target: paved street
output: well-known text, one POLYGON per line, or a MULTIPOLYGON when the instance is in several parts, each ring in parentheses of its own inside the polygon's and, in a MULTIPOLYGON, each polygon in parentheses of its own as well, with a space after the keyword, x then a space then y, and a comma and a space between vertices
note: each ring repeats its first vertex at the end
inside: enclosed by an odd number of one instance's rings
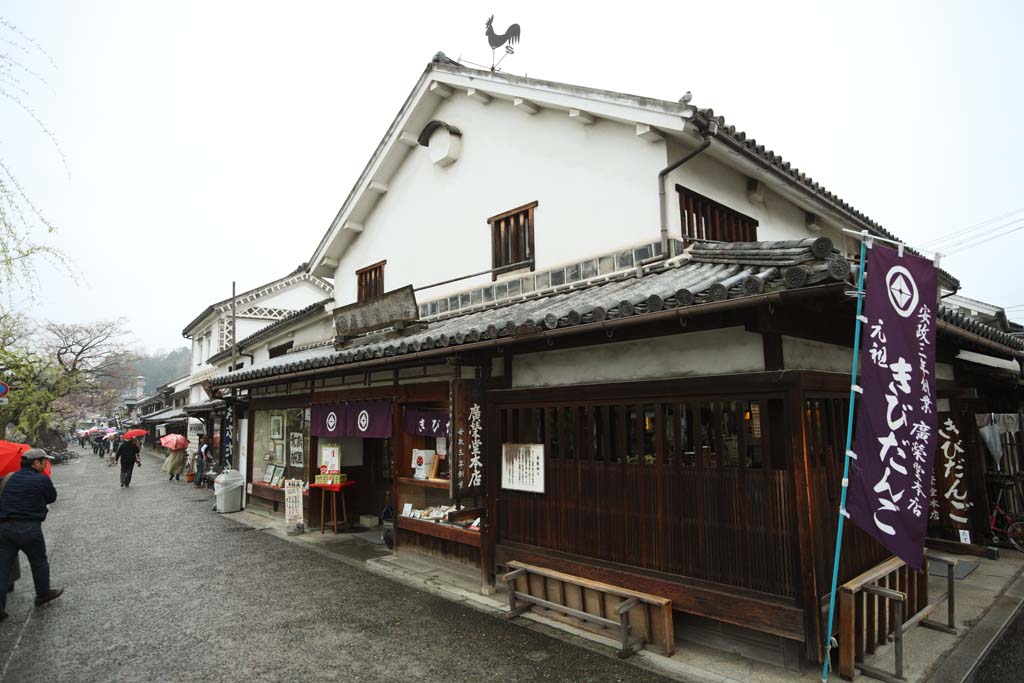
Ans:
POLYGON ((54 583, 67 589, 63 597, 43 608, 32 607, 33 590, 26 560, 22 557, 23 577, 7 604, 12 617, 0 625, 0 682, 65 681, 361 681, 652 681, 667 680, 605 656, 562 642, 426 594, 309 551, 211 512, 212 493, 165 481, 156 459, 145 457, 130 489, 119 489, 118 474, 90 453, 75 463, 53 468, 59 496, 45 525, 54 583))
POLYGON ((1013 623, 1009 625, 1002 637, 982 663, 975 674, 974 683, 1002 683, 1007 681, 1020 680, 1021 672, 1024 668, 1024 610, 1018 612, 1013 623))

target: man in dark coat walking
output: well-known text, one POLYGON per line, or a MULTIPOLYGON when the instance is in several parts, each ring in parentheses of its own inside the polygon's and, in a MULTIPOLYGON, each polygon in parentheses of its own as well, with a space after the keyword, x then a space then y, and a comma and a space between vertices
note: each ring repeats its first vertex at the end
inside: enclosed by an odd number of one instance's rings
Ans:
POLYGON ((137 466, 141 466, 140 451, 139 443, 141 439, 137 438, 126 441, 124 441, 118 449, 115 456, 115 461, 120 461, 120 480, 122 488, 130 486, 133 470, 137 466))
MULTIPOLYGON (((40 606, 62 595, 64 588, 52 588, 50 584, 50 570, 41 525, 48 513, 47 505, 53 503, 58 496, 50 478, 44 474, 46 459, 54 459, 43 450, 33 448, 21 455, 21 470, 8 476, 0 485, 3 489, 0 495, 0 586, 7 587, 11 565, 19 550, 27 556, 32 572, 36 593, 35 605, 40 606)), ((0 622, 8 617, 6 610, 7 590, 0 591, 0 622)))

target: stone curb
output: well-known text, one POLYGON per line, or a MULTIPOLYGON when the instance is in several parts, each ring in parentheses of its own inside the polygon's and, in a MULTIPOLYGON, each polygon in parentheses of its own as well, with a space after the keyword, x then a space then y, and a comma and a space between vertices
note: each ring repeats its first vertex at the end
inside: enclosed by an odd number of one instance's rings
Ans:
POLYGON ((1018 572, 1012 584, 998 596, 984 615, 957 644, 949 654, 937 663, 928 679, 929 683, 970 683, 976 674, 979 666, 991 650, 999 641, 1005 631, 1024 607, 1024 570, 1018 572))

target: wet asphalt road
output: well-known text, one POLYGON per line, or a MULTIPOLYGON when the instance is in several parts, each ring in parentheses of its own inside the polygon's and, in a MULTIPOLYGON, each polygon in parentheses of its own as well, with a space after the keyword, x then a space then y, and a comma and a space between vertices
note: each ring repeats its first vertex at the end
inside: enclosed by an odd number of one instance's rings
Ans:
POLYGON ((211 512, 212 493, 165 480, 157 460, 145 456, 130 488, 120 489, 117 472, 89 453, 74 463, 53 468, 59 497, 44 525, 54 585, 66 587, 66 594, 46 607, 36 608, 27 561, 21 556, 23 578, 7 602, 11 618, 0 624, 0 683, 52 682, 259 681, 459 682, 500 681, 663 681, 669 680, 592 651, 545 636, 324 557, 211 512))
POLYGON ((982 662, 975 674, 973 683, 1005 683, 1011 681, 1019 681, 1024 679, 1024 625, 1024 610, 1021 610, 988 655, 982 662))

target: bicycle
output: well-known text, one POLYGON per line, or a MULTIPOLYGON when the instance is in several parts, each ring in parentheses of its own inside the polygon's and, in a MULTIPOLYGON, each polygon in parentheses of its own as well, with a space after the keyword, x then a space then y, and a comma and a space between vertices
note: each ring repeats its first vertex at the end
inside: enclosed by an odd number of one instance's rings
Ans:
POLYGON ((994 503, 990 520, 990 530, 993 539, 997 539, 1001 534, 1015 548, 1019 551, 1024 552, 1024 521, 1016 520, 999 505, 1005 489, 1001 488, 994 503))
POLYGON ((54 464, 66 464, 77 460, 79 456, 76 452, 68 450, 45 450, 53 459, 54 464))

